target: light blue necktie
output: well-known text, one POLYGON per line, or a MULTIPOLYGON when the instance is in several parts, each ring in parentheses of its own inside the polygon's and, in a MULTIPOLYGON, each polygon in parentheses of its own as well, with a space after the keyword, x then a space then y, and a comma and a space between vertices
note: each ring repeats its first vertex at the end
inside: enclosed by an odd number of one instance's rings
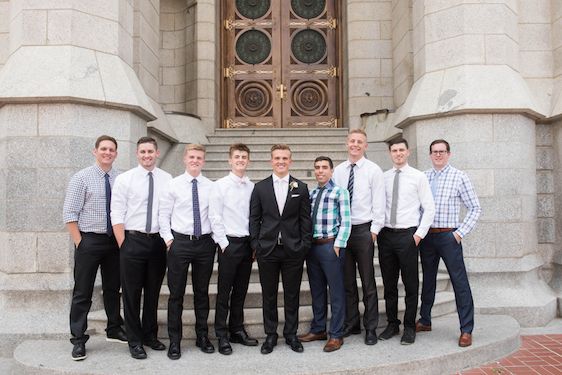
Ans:
POLYGON ((439 179, 441 174, 441 172, 436 172, 436 173, 433 180, 432 181, 431 185, 431 189, 433 197, 436 197, 437 193, 439 179))

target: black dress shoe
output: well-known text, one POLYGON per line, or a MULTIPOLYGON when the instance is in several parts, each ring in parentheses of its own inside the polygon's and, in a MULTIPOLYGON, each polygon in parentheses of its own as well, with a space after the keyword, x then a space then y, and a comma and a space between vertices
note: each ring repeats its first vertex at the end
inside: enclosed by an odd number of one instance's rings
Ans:
POLYGON ((368 345, 373 345, 377 344, 378 340, 377 338, 376 331, 374 330, 368 330, 366 331, 365 340, 365 344, 368 345))
POLYGON ((87 358, 86 352, 85 343, 77 343, 73 345, 72 356, 72 360, 76 361, 80 361, 83 360, 87 358))
POLYGON ((352 335, 356 335, 361 333, 361 328, 359 327, 350 327, 344 329, 343 337, 348 337, 352 335))
POLYGON ((262 344, 261 351, 262 354, 270 354, 273 350, 273 349, 277 344, 277 336, 273 335, 268 335, 266 338, 265 342, 262 344))
POLYGON ((147 355, 142 345, 136 345, 132 346, 129 346, 130 353, 133 359, 146 359, 147 357, 147 355))
POLYGON ((179 342, 170 342, 170 344, 167 355, 171 360, 177 360, 181 357, 181 353, 180 344, 179 342))
POLYGON ((405 326, 403 335, 400 343, 403 345, 409 345, 414 343, 416 335, 415 328, 411 327, 406 327, 405 326))
POLYGON ((399 334, 399 326, 396 324, 389 324, 383 332, 379 335, 378 339, 381 340, 387 340, 398 334, 399 334))
POLYGON ((220 337, 219 339, 218 348, 219 353, 224 355, 228 355, 232 354, 232 348, 228 339, 229 338, 224 337, 220 337))
POLYGON ((239 343, 245 346, 257 346, 258 344, 258 340, 254 338, 248 336, 248 334, 243 330, 241 331, 230 334, 230 342, 235 343, 239 343))
POLYGON ((207 336, 198 336, 196 342, 196 346, 200 348, 202 352, 210 354, 210 353, 214 353, 215 349, 213 345, 207 336))
POLYGON ((144 344, 152 349, 152 350, 161 351, 165 350, 166 348, 165 344, 160 341, 156 339, 154 340, 146 343, 144 344))
POLYGON ((292 337, 290 338, 286 338, 286 344, 290 346, 291 350, 295 351, 293 352, 301 353, 305 350, 304 349, 301 343, 298 339, 297 337, 292 337))
POLYGON ((126 334, 121 328, 111 331, 107 331, 106 341, 110 342, 127 343, 128 341, 126 334))

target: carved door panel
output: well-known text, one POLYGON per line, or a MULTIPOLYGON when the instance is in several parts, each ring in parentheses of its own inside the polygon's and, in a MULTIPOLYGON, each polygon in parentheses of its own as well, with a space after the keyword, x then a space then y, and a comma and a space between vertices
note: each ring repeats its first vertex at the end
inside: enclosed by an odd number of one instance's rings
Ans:
POLYGON ((224 126, 228 128, 247 127, 337 127, 340 113, 340 85, 338 72, 339 58, 337 48, 337 17, 336 0, 224 0, 223 9, 224 26, 222 35, 223 57, 223 78, 222 95, 224 126))

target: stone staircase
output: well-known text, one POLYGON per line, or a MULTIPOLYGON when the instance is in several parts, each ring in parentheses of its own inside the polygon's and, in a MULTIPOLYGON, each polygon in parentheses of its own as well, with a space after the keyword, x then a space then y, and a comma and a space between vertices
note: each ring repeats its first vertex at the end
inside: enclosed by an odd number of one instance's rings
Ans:
MULTIPOLYGON (((331 157, 336 165, 345 160, 347 155, 345 145, 346 129, 295 129, 239 130, 217 130, 215 134, 208 137, 206 163, 202 173, 209 178, 215 180, 227 174, 230 169, 227 162, 229 146, 233 143, 246 143, 251 149, 251 162, 248 173, 252 180, 258 181, 271 174, 270 157, 270 146, 275 143, 286 143, 291 147, 293 154, 293 164, 291 168, 291 174, 305 182, 311 187, 315 185, 313 172, 313 160, 318 156, 323 155, 331 157)), ((245 319, 248 332, 257 337, 264 337, 262 313, 261 287, 256 263, 254 263, 245 305, 245 319)), ((456 311, 454 295, 451 291, 449 278, 446 272, 440 272, 438 276, 436 301, 433 310, 433 317, 445 315, 456 311)), ((311 298, 307 275, 305 270, 301 287, 299 320, 299 332, 306 332, 309 328, 309 323, 312 318, 311 298)), ((193 292, 191 286, 191 275, 189 275, 183 314, 183 338, 195 339, 193 301, 193 292)), ((176 176, 184 172, 184 168, 182 160, 184 144, 177 144, 164 158, 161 167, 176 176)), ((160 297, 158 317, 160 337, 167 338, 167 303, 169 292, 165 278, 160 297)), ((214 308, 216 299, 218 265, 215 263, 209 289, 211 311, 209 317, 209 334, 213 337, 214 308)), ((379 298, 380 326, 384 326, 386 322, 383 294, 383 285, 377 255, 374 257, 375 273, 379 298)), ((106 324, 105 313, 102 309, 89 313, 89 328, 97 333, 103 334, 106 324)), ((283 291, 280 283, 278 300, 280 327, 284 323, 283 304, 283 291)), ((399 302, 400 316, 404 309, 403 298, 399 302)), ((404 295, 403 287, 400 279, 399 290, 400 296, 404 295)), ((358 277, 359 290, 361 295, 361 283, 358 277)))

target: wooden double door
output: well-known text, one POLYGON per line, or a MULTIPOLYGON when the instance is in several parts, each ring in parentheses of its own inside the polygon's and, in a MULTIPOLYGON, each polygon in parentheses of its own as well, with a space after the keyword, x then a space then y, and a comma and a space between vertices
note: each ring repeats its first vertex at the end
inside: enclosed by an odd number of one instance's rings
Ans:
POLYGON ((341 114, 341 99, 338 6, 338 0, 222 0, 221 11, 223 20, 221 42, 223 80, 221 84, 223 127, 229 128, 314 127, 338 127, 341 114))

